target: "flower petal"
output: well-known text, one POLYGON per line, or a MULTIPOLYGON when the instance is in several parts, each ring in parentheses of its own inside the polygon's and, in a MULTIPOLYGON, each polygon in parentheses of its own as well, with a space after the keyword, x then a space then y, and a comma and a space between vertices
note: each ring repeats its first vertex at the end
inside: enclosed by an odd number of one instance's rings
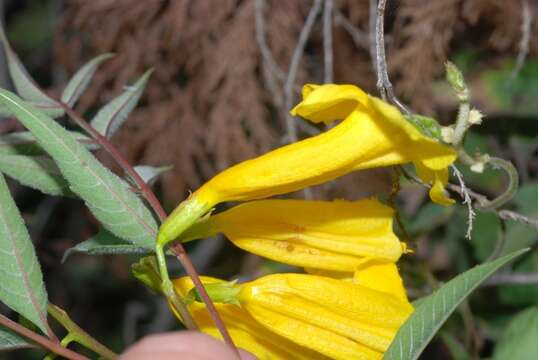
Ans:
POLYGON ((395 263, 385 262, 381 261, 378 259, 365 259, 361 265, 357 269, 354 276, 354 282, 357 284, 394 295, 405 301, 408 301, 402 279, 398 273, 398 269, 395 263))
POLYGON ((374 199, 367 199, 353 202, 345 201, 266 200, 255 201, 242 204, 208 218, 192 227, 183 234, 182 241, 210 236, 222 231, 236 246, 252 253, 284 263, 297 266, 352 273, 365 257, 395 261, 400 257, 405 246, 399 241, 392 229, 393 209, 374 199))
MULTIPOLYGON (((325 360, 325 356, 296 344, 282 337, 260 325, 247 311, 236 305, 215 303, 215 305, 230 335, 237 346, 250 352, 260 359, 270 359, 281 360, 294 359, 298 360, 303 359, 325 360)), ((221 334, 215 325, 204 304, 200 303, 192 303, 188 308, 201 331, 215 338, 222 340, 221 334)), ((174 280, 174 286, 176 290, 180 295, 185 296, 194 286, 189 276, 174 280)), ((223 280, 207 277, 201 277, 203 284, 222 282, 223 280)), ((175 314, 178 319, 182 318, 175 314)), ((174 311, 173 307, 170 308, 174 311)))
POLYGON ((314 275, 294 274, 273 274, 244 284, 238 299, 244 308, 260 323, 279 334, 297 343, 338 359, 356 358, 369 359, 380 358, 389 345, 396 332, 413 310, 409 302, 392 295, 353 283, 314 275), (329 346, 326 342, 332 342, 334 346, 329 346), (359 346, 350 346, 354 343, 359 346))
POLYGON ((291 110, 291 114, 295 116, 300 116, 315 123, 323 122, 327 124, 336 120, 340 120, 345 118, 361 104, 365 102, 367 98, 367 94, 357 87, 353 85, 346 85, 326 84, 322 85, 306 84, 303 88, 303 101, 296 106, 291 110))

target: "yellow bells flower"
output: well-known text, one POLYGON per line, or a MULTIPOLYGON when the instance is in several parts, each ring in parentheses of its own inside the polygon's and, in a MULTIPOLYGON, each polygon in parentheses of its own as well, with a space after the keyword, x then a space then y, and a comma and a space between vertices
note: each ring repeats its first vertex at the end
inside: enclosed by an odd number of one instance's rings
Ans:
MULTIPOLYGON (((237 346, 250 352, 260 359, 283 360, 310 360, 325 360, 327 357, 309 349, 301 346, 271 331, 260 324, 244 309, 236 305, 229 304, 215 303, 215 306, 234 342, 237 346)), ((215 326, 203 303, 194 302, 187 307, 201 331, 211 336, 222 340, 221 334, 215 326)), ((173 281, 176 290, 181 296, 185 297, 194 286, 189 277, 184 277, 173 281)), ((223 280, 206 277, 201 277, 201 281, 205 284, 223 283, 223 280)), ((181 317, 175 312, 172 306, 171 307, 177 317, 181 322, 181 317)))
POLYGON ((356 170, 413 162, 423 167, 420 175, 429 177, 425 181, 435 180, 432 197, 436 201, 446 204, 450 202, 442 193, 442 184, 445 179, 440 173, 445 174, 447 167, 455 160, 456 155, 453 149, 424 136, 404 119, 396 109, 378 99, 368 96, 358 88, 350 85, 307 85, 303 93, 304 100, 292 110, 293 114, 302 116, 314 121, 329 121, 345 117, 344 121, 322 134, 277 149, 251 160, 244 161, 223 171, 204 184, 176 209, 161 226, 158 237, 158 244, 165 244, 176 238, 196 220, 218 203, 226 201, 241 201, 264 198, 293 191, 323 183, 356 170))
POLYGON ((385 262, 381 260, 369 258, 371 259, 365 259, 357 268, 354 274, 353 283, 373 289, 391 294, 407 302, 407 297, 402 279, 399 274, 398 269, 395 263, 385 262))
POLYGON ((316 351, 334 359, 381 359, 399 328, 414 310, 407 300, 389 293, 353 283, 314 275, 300 274, 273 274, 242 285, 241 291, 237 298, 243 308, 262 325, 276 333, 298 344, 316 351))
POLYGON ((456 154, 453 149, 421 134, 414 126, 410 124, 396 108, 377 98, 368 95, 354 85, 338 85, 332 84, 320 85, 306 84, 303 89, 303 101, 290 112, 294 115, 298 115, 313 122, 322 122, 329 123, 333 121, 353 117, 355 113, 367 114, 370 122, 374 122, 378 132, 385 133, 385 138, 382 136, 375 139, 376 131, 370 131, 372 139, 365 135, 364 141, 358 142, 362 145, 369 140, 372 146, 378 140, 379 151, 383 153, 372 159, 373 162, 363 162, 357 165, 356 170, 374 167, 413 162, 421 179, 433 185, 429 195, 434 202, 444 205, 450 205, 454 201, 445 195, 444 186, 448 181, 448 166, 456 160, 456 154))
POLYGON ((353 273, 359 265, 363 264, 366 257, 395 262, 405 252, 406 246, 399 241, 392 229, 393 209, 374 199, 368 199, 357 201, 331 201, 277 200, 263 200, 244 203, 213 216, 204 219, 190 227, 181 237, 182 241, 203 238, 222 232, 237 246, 247 251, 279 262, 301 267, 353 273))

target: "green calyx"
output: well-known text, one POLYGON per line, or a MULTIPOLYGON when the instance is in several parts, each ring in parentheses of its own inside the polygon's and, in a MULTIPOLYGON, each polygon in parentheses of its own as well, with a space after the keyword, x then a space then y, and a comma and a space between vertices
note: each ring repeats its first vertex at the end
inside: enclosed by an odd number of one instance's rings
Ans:
MULTIPOLYGON (((204 288, 205 288, 211 300, 215 303, 233 304, 239 306, 240 304, 237 298, 241 290, 241 286, 236 284, 236 280, 229 282, 222 282, 216 283, 204 284, 204 288)), ((203 302, 202 298, 196 288, 192 288, 188 293, 184 300, 187 304, 194 302, 203 302)))
POLYGON ((136 263, 132 264, 131 271, 133 276, 146 286, 157 293, 162 294, 163 292, 161 286, 162 282, 156 257, 152 255, 152 256, 143 257, 136 263))

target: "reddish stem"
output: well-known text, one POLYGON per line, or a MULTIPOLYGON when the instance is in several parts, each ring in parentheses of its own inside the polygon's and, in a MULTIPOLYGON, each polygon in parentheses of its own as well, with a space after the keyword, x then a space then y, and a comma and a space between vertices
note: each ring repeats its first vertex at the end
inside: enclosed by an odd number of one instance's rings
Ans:
MULTIPOLYGON (((67 114, 82 128, 86 131, 107 151, 123 170, 131 176, 141 191, 142 194, 162 222, 168 217, 159 201, 151 189, 117 149, 106 137, 102 135, 89 124, 76 112, 63 102, 59 102, 67 114)), ((210 315, 224 340, 236 353, 239 358, 239 353, 234 343, 216 309, 200 280, 199 276, 183 246, 181 243, 176 243, 171 248, 189 276, 202 298, 210 315)))
POLYGON ((0 314, 0 325, 5 327, 28 339, 46 349, 54 353, 62 356, 67 359, 78 360, 89 360, 88 358, 77 353, 67 348, 63 347, 60 343, 52 341, 30 330, 23 326, 0 314))

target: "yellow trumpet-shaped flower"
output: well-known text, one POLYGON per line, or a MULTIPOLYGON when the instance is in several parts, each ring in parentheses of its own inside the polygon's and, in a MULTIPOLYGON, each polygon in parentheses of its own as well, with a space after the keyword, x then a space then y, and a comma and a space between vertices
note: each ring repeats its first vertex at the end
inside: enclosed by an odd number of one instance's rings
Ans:
POLYGON ((419 174, 424 180, 434 184, 430 193, 432 200, 444 204, 452 203, 443 193, 443 186, 448 176, 447 168, 457 157, 453 149, 423 135, 405 120, 398 110, 377 98, 371 97, 355 86, 347 85, 306 85, 303 92, 303 101, 292 110, 292 114, 302 116, 310 120, 330 122, 337 119, 344 119, 341 123, 324 133, 277 149, 254 159, 242 162, 223 171, 204 184, 173 212, 160 228, 158 244, 165 244, 178 236, 198 217, 220 202, 259 199, 290 192, 328 181, 356 170, 413 162, 419 169, 419 174))
POLYGON ((381 359, 399 328, 413 311, 411 304, 400 296, 395 296, 386 291, 379 291, 359 284, 314 275, 296 274, 275 274, 244 284, 238 297, 241 306, 262 325, 280 335, 303 346, 314 350, 334 359, 381 359))
MULTIPOLYGON (((271 331, 260 324, 244 309, 236 305, 228 304, 216 303, 215 306, 234 342, 237 346, 250 352, 260 359, 283 360, 323 360, 328 359, 326 356, 299 345, 271 331)), ((201 331, 215 338, 222 340, 221 334, 215 326, 213 321, 206 309, 204 304, 194 302, 187 307, 201 331)), ((189 276, 174 280, 174 286, 177 292, 185 297, 194 286, 189 276)), ((223 283, 223 280, 207 277, 201 277, 201 281, 205 284, 223 283)), ((181 321, 181 317, 176 313, 176 317, 181 321)), ((173 307, 170 308, 175 312, 173 307)))
POLYGON ((207 237, 222 232, 237 246, 252 253, 280 262, 302 267, 352 273, 362 264, 366 257, 395 262, 405 250, 405 245, 399 241, 392 229, 393 209, 373 199, 352 202, 346 201, 263 200, 244 203, 216 215, 206 218, 190 227, 181 237, 183 241, 207 237))
MULTIPOLYGON (((413 310, 406 297, 394 264, 365 266, 356 283, 343 281, 320 276, 301 274, 273 274, 238 286, 240 290, 236 298, 240 305, 220 304, 216 305, 234 340, 239 346, 254 353, 261 359, 299 358, 364 359, 381 359, 397 331, 413 310), (382 277, 388 274, 391 279, 387 281, 382 277), (280 353, 285 348, 289 354, 280 353)), ((201 303, 193 303, 189 308, 202 331, 216 337, 220 336, 201 303)), ((174 285, 179 293, 186 294, 193 288, 192 282, 185 277, 174 281, 174 285)), ((209 279, 213 284, 220 281, 215 279, 209 279)), ((208 284, 207 279, 203 278, 204 284, 208 284)))

